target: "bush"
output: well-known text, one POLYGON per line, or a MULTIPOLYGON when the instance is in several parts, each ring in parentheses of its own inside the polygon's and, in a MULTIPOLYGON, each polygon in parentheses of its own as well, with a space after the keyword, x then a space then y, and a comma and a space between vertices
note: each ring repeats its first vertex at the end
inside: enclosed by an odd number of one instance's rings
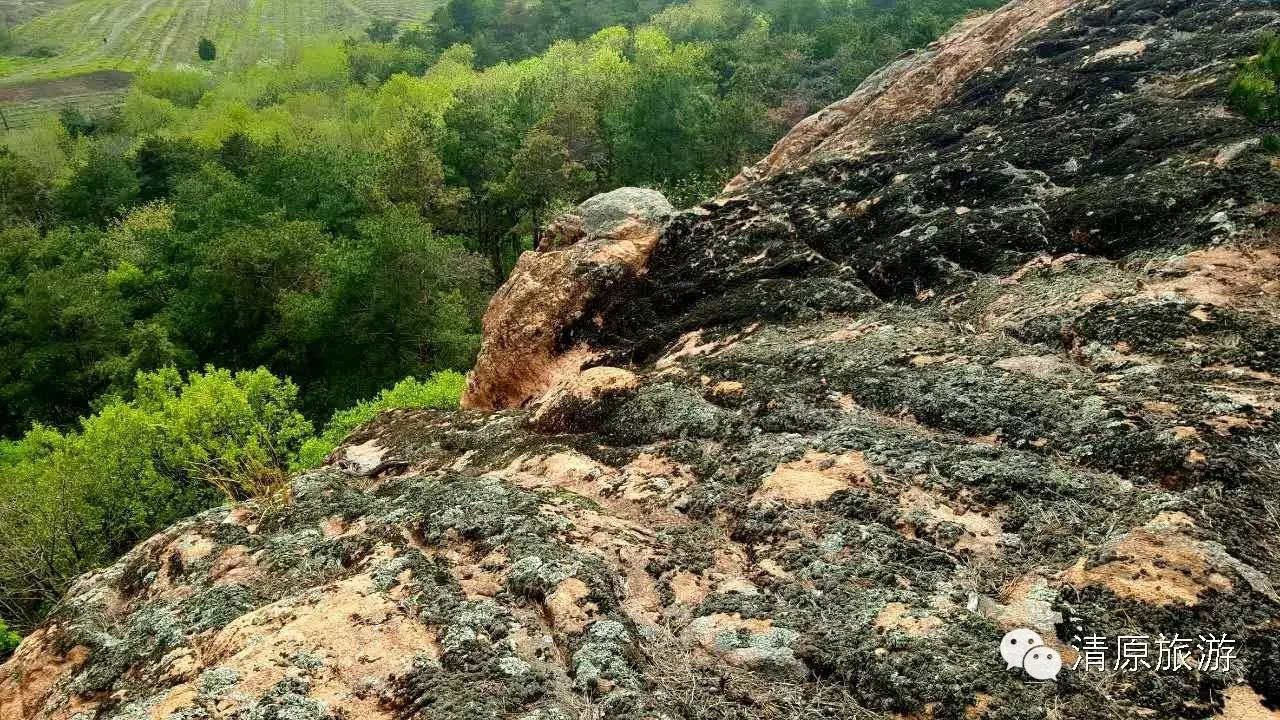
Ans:
POLYGON ((1261 41, 1258 55, 1244 63, 1228 90, 1229 101, 1233 109, 1258 123, 1280 121, 1280 95, 1277 91, 1277 85, 1280 81, 1280 36, 1266 34, 1261 41))
MULTIPOLYGON (((137 543, 182 518, 226 500, 251 500, 264 522, 290 502, 289 472, 318 465, 347 435, 381 411, 393 408, 457 408, 466 381, 461 373, 441 371, 423 381, 410 377, 357 406, 335 413, 321 436, 314 437, 311 424, 297 412, 297 387, 263 369, 235 373, 210 367, 185 377, 172 368, 137 375, 131 399, 108 398, 98 413, 81 420, 79 432, 64 432, 36 425, 18 441, 0 441, 0 613, 26 628, 35 626, 78 574, 113 561, 137 543)), ((6 627, 0 623, 0 657, 5 653, 6 627)))
POLYGON ((413 378, 407 378, 388 390, 384 390, 374 398, 348 409, 336 412, 319 437, 306 441, 299 455, 299 466, 303 468, 315 467, 323 463, 326 457, 348 434, 383 410, 401 408, 456 409, 465 386, 465 376, 455 371, 436 372, 424 382, 413 378))
POLYGON ((194 108, 200 100, 213 86, 213 79, 210 73, 205 70, 186 66, 172 68, 147 72, 137 79, 134 86, 137 90, 153 97, 167 100, 179 107, 194 108))
POLYGON ((86 116, 77 107, 65 107, 59 111, 58 117, 60 122, 72 138, 77 138, 92 134, 98 129, 98 123, 86 116))
POLYGON ((207 62, 215 60, 217 55, 216 45, 209 38, 201 37, 198 43, 197 54, 200 60, 207 62))
POLYGON ((3 620, 0 620, 0 660, 7 658, 17 647, 21 641, 21 637, 18 633, 11 631, 3 620))
POLYGON ((81 421, 80 431, 63 433, 37 425, 4 454, 7 460, 0 467, 0 612, 26 626, 34 625, 77 574, 117 559, 132 546, 179 519, 222 501, 219 491, 238 500, 265 487, 276 488, 290 466, 298 464, 298 451, 313 429, 295 409, 297 389, 263 369, 235 373, 208 368, 185 379, 174 369, 138 374, 132 400, 109 399, 98 413, 81 421))

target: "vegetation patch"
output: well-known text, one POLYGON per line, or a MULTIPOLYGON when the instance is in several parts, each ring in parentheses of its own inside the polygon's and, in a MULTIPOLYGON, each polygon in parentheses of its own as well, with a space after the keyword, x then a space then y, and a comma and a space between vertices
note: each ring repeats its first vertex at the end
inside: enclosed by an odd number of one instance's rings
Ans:
MULTIPOLYGON (((1268 32, 1260 41, 1258 54, 1245 62, 1229 88, 1229 98, 1232 108, 1259 124, 1269 124, 1280 121, 1280 92, 1277 87, 1280 82, 1280 36, 1268 32)), ((1280 153, 1280 136, 1269 134, 1263 138, 1263 148, 1270 153, 1280 153)))

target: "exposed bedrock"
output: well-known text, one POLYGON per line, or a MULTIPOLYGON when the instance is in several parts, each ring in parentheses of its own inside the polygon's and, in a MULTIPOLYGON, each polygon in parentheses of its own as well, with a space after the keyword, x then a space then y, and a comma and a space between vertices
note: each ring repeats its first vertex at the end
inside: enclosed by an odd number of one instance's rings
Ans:
POLYGON ((883 75, 863 96, 805 125, 735 191, 668 219, 665 203, 632 190, 592 201, 559 222, 493 301, 466 405, 489 412, 388 411, 350 436, 327 467, 295 478, 295 506, 263 524, 251 504, 207 511, 146 542, 113 566, 80 579, 56 613, 0 671, 0 718, 370 718, 568 720, 583 718, 930 718, 935 719, 1266 718, 1280 708, 1280 244, 1280 169, 1256 140, 1267 131, 1226 109, 1226 84, 1265 30, 1280 30, 1280 6, 1259 0, 1024 2, 967 22, 932 50, 883 75), (1053 683, 1031 683, 999 659, 1001 634, 1029 626, 1072 665, 1079 634, 1108 639, 1107 671, 1064 670, 1053 683), (1196 639, 1193 668, 1115 670, 1120 635, 1156 637, 1196 639), (1236 643, 1231 665, 1199 668, 1198 637, 1212 633, 1236 643))

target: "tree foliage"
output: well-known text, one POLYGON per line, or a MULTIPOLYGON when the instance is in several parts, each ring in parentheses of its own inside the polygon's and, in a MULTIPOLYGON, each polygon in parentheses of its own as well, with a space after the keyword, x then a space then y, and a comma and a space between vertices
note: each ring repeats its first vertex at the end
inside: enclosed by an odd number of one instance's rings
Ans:
POLYGON ((203 67, 158 68, 138 76, 117 121, 52 121, 8 136, 0 165, 0 434, 13 436, 35 421, 66 427, 105 392, 128 392, 133 372, 166 366, 266 367, 299 383, 307 416, 319 418, 405 376, 470 366, 486 295, 501 281, 553 213, 620 184, 659 187, 683 205, 710 195, 798 119, 851 89, 864 75, 906 47, 925 43, 962 12, 995 0, 926 0, 869 4, 863 0, 693 0, 682 4, 656 0, 449 0, 426 27, 372 23, 363 38, 302 44, 279 60, 216 76, 203 67))
POLYGON ((296 411, 297 387, 262 370, 235 372, 210 368, 184 377, 171 368, 137 375, 129 400, 109 398, 97 413, 80 421, 78 429, 64 433, 38 424, 10 449, 0 467, 0 610, 8 619, 29 623, 59 598, 75 575, 114 559, 162 527, 219 501, 219 493, 206 480, 211 477, 243 477, 245 473, 272 467, 282 472, 297 464, 298 451, 311 434, 311 425, 296 411))
POLYGON ((215 60, 217 56, 217 50, 213 41, 206 37, 201 37, 197 46, 197 55, 200 60, 207 62, 215 60))

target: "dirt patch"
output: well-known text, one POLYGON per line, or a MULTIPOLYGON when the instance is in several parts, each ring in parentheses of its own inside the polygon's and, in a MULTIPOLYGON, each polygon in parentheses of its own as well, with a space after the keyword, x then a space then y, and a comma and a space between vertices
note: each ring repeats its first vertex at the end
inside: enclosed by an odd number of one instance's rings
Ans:
POLYGON ((925 610, 912 609, 908 605, 898 602, 891 602, 884 607, 874 620, 874 626, 882 632, 893 631, 901 632, 912 637, 923 637, 928 635, 939 628, 944 624, 941 618, 931 615, 925 610))
POLYGON ((905 519, 899 529, 905 537, 916 537, 938 535, 947 532, 947 528, 958 529, 958 535, 951 547, 958 551, 984 555, 995 554, 998 550, 997 545, 1002 533, 1002 528, 999 518, 1001 512, 973 504, 962 497, 954 501, 919 487, 910 487, 899 496, 899 506, 905 519))
POLYGON ((713 357, 735 346, 738 342, 757 329, 759 325, 752 325, 740 333, 717 340, 704 340, 702 330, 694 331, 681 336, 676 342, 672 350, 658 360, 654 365, 655 369, 662 370, 667 369, 682 361, 700 357, 713 357))
POLYGON ((1280 720, 1280 711, 1273 711, 1268 709, 1263 705, 1261 697, 1257 693, 1247 686, 1236 686, 1227 689, 1224 694, 1225 701, 1223 711, 1220 717, 1224 720, 1280 720))
POLYGON ((1019 356, 999 359, 991 365, 1009 372, 1021 373, 1042 379, 1050 378, 1056 375, 1067 375, 1079 371, 1077 367, 1060 356, 1037 355, 1035 356, 1019 356))
POLYGON ((94 72, 54 79, 30 81, 11 85, 0 86, 0 104, 16 104, 39 100, 116 90, 124 91, 133 80, 133 73, 116 70, 100 70, 94 72))
POLYGON ((827 499, 837 492, 868 482, 868 467, 862 452, 853 452, 837 456, 824 453, 809 452, 800 460, 780 465, 766 477, 760 488, 753 496, 753 502, 767 502, 772 501, 795 504, 811 504, 827 499))
POLYGON ((1156 297, 1171 295, 1206 304, 1244 309, 1259 307, 1274 309, 1276 297, 1280 295, 1280 253, 1270 249, 1243 249, 1218 247, 1196 251, 1170 261, 1157 272, 1157 279, 1147 285, 1137 297, 1156 297))
POLYGON ((551 621, 552 627, 561 632, 568 634, 580 634, 591 620, 596 618, 599 608, 592 602, 584 602, 590 592, 590 588, 579 578, 568 578, 560 583, 546 598, 546 605, 551 621))
POLYGON ((1140 55, 1146 50, 1148 42, 1140 40, 1128 40, 1099 51, 1089 58, 1089 63, 1097 62, 1109 59, 1133 57, 1140 55))

